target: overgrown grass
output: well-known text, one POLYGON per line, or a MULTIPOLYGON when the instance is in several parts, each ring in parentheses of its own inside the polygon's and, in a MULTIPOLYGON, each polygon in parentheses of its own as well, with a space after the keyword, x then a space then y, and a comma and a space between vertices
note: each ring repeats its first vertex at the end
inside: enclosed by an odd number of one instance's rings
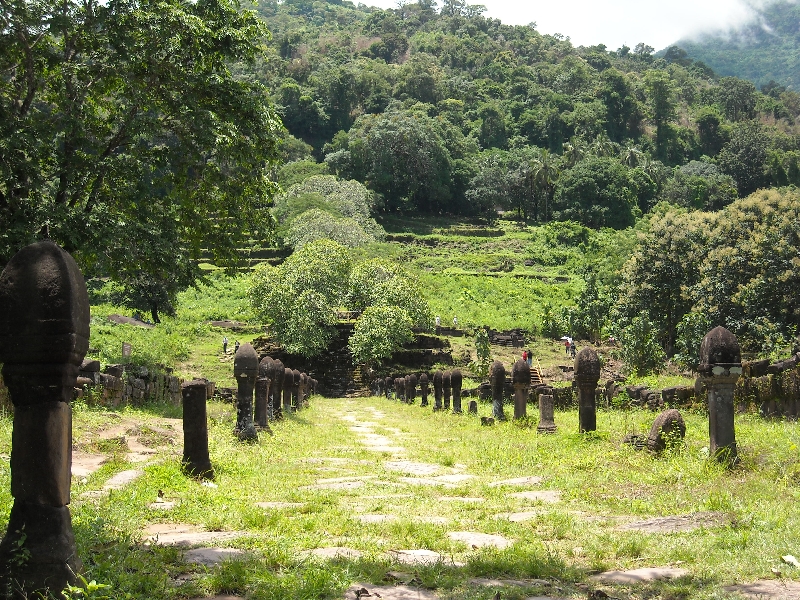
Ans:
MULTIPOLYGON (((453 415, 379 399, 337 400, 317 398, 310 409, 273 426, 275 436, 262 435, 256 445, 242 445, 231 435, 236 413, 231 405, 210 404, 210 448, 218 488, 208 488, 180 473, 180 449, 165 445, 140 479, 98 500, 84 497, 83 492, 100 488, 113 473, 134 467, 118 455, 84 482, 75 482, 71 509, 80 551, 89 577, 112 585, 114 598, 173 599, 227 592, 253 598, 335 599, 354 581, 379 584, 388 571, 414 572, 424 586, 436 588, 443 598, 491 598, 495 591, 467 586, 469 577, 516 577, 548 579, 561 588, 559 596, 585 599, 585 577, 598 570, 677 565, 689 570, 688 580, 608 590, 611 596, 631 598, 733 598, 720 590, 721 585, 771 576, 782 555, 796 552, 800 515, 791 508, 800 494, 800 434, 795 423, 764 421, 754 415, 737 416, 737 435, 742 465, 730 472, 707 458, 707 419, 703 414, 685 414, 688 429, 685 443, 658 457, 620 443, 626 433, 646 433, 655 415, 646 411, 599 411, 597 434, 577 435, 577 411, 556 412, 557 433, 548 437, 535 434, 536 419, 481 427, 475 417, 453 415), (181 550, 142 544, 142 530, 157 522, 188 523, 212 530, 243 531, 239 540, 214 543, 247 550, 245 557, 208 569, 183 563, 181 550), (402 474, 383 466, 391 455, 367 450, 337 413, 375 422, 374 430, 404 447, 406 459, 441 465, 442 473, 457 471, 475 476, 450 488, 406 484, 402 474), (714 510, 719 524, 686 533, 649 534, 618 529, 621 524, 658 516, 690 514, 714 510), (385 553, 386 549, 423 548, 440 552, 465 566, 406 567, 393 562, 385 553), (515 542, 508 550, 473 549, 448 538, 447 531, 474 531, 501 535, 515 542), (301 551, 322 546, 346 546, 364 552, 362 560, 321 561, 303 557, 301 551), (333 477, 364 477, 362 487, 349 490, 307 489, 319 479, 333 477), (555 505, 509 497, 521 489, 559 490, 563 499, 555 505), (497 480, 530 475, 543 476, 543 483, 522 488, 488 485, 497 480), (159 491, 178 504, 171 512, 149 510, 159 491), (302 507, 261 510, 254 503, 266 501, 300 502, 302 507), (359 514, 395 515, 393 522, 360 523, 359 514), (530 520, 513 523, 504 513, 535 512, 530 520), (422 515, 450 518, 447 525, 422 522, 422 515), (462 496, 486 499, 476 504, 442 499, 462 496), (377 418, 368 408, 384 413, 377 418)), ((79 407, 75 412, 76 444, 85 444, 119 413, 79 407)), ((0 418, 0 483, 1 527, 5 527, 10 506, 8 464, 10 419, 0 418)), ((503 598, 521 598, 553 591, 534 586, 526 590, 503 590, 503 598)), ((155 418, 151 412, 127 409, 120 416, 148 423, 155 418)), ((790 566, 780 565, 786 577, 800 577, 790 566)))

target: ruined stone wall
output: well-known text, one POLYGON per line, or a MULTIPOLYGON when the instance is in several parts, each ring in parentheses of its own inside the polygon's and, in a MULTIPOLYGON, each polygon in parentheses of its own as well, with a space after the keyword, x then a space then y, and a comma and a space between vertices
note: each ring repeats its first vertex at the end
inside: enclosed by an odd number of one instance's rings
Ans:
POLYGON ((78 380, 77 397, 84 397, 90 403, 113 408, 128 405, 137 406, 149 403, 159 403, 181 405, 181 379, 172 375, 170 369, 158 370, 142 366, 122 365, 108 365, 101 371, 99 361, 86 360, 81 366, 78 380))

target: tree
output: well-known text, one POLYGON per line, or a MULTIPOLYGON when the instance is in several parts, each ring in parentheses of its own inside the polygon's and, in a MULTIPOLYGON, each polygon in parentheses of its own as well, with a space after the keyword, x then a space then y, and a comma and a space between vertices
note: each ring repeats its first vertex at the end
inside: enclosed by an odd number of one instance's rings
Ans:
POLYGON ((633 226, 638 210, 634 188, 626 169, 617 159, 590 157, 562 174, 555 187, 554 208, 554 217, 559 220, 574 220, 592 228, 611 227, 618 229, 633 226))
POLYGON ((670 135, 670 122, 674 119, 676 105, 674 87, 668 72, 659 70, 647 70, 644 78, 650 110, 650 116, 656 128, 656 137, 655 142, 657 158, 663 161, 667 159, 667 146, 670 135))
POLYGON ((661 199, 676 205, 701 210, 718 210, 734 201, 737 196, 736 183, 731 176, 720 173, 716 165, 697 161, 691 162, 675 169, 673 177, 666 182, 660 196, 661 199))
POLYGON ((647 313, 643 312, 633 318, 628 326, 621 330, 619 335, 620 347, 620 353, 627 369, 635 374, 644 375, 660 371, 663 367, 666 357, 663 350, 658 342, 656 325, 649 320, 647 313))
POLYGON ((355 361, 361 363, 381 362, 413 339, 411 320, 403 309, 395 306, 369 306, 356 322, 348 346, 355 361))
POLYGON ((335 335, 336 312, 344 303, 351 260, 347 250, 341 245, 329 240, 318 240, 305 245, 277 267, 260 267, 253 275, 249 295, 252 306, 257 315, 269 324, 272 333, 288 352, 309 356, 314 356, 326 348, 335 335))
POLYGON ((4 262, 48 224, 51 237, 75 255, 88 274, 110 274, 122 282, 154 281, 166 287, 192 280, 185 276, 203 246, 212 249, 218 258, 233 261, 245 234, 269 235, 270 222, 265 209, 275 188, 267 175, 277 153, 280 123, 261 85, 235 78, 228 67, 233 61, 250 62, 261 56, 268 32, 253 12, 241 11, 233 0, 72 2, 39 1, 0 4, 0 222, 0 262, 4 262))
POLYGON ((735 179, 739 196, 743 197, 755 191, 766 184, 766 177, 765 170, 768 156, 767 152, 768 138, 761 125, 757 121, 735 124, 731 129, 730 139, 723 147, 718 157, 718 163, 722 171, 735 179))
MULTIPOLYGON (((540 191, 544 201, 543 212, 542 216, 546 222, 548 219, 548 210, 552 211, 554 191, 560 174, 560 170, 557 164, 556 159, 547 149, 542 149, 537 157, 531 161, 531 171, 532 187, 540 191)), ((540 218, 537 213, 534 218, 540 218)))

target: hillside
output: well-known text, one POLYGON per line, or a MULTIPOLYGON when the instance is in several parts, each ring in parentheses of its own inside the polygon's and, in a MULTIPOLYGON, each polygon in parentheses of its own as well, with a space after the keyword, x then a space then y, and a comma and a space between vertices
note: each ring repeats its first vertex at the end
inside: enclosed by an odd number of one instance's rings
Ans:
POLYGON ((760 7, 753 7, 757 14, 753 20, 738 28, 725 31, 710 32, 697 39, 679 40, 675 45, 686 51, 688 57, 704 62, 720 75, 737 77, 751 81, 760 88, 772 81, 789 89, 800 90, 800 4, 783 0, 760 7))

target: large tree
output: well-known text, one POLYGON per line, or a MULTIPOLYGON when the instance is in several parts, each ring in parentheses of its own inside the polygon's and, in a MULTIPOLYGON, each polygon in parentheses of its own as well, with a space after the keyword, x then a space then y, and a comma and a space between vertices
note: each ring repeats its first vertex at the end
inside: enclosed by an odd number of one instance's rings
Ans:
POLYGON ((228 68, 234 61, 253 61, 261 54, 268 32, 252 13, 240 10, 235 0, 149 0, 71 1, 0 2, 0 223, 0 263, 6 262, 15 251, 36 238, 45 225, 51 237, 75 255, 88 272, 108 274, 135 287, 158 287, 169 296, 189 281, 192 261, 205 245, 222 258, 233 258, 243 233, 268 229, 266 206, 274 188, 266 173, 275 156, 280 124, 262 87, 235 78, 228 68))

